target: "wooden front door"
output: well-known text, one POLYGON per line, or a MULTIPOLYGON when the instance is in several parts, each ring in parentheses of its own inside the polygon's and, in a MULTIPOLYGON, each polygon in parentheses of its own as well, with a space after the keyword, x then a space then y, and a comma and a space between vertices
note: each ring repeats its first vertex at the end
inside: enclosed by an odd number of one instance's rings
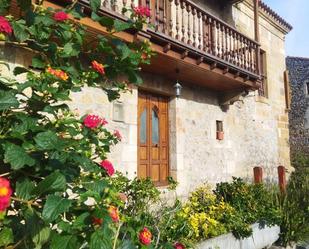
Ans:
POLYGON ((151 178, 156 185, 163 185, 167 184, 167 178, 169 175, 169 146, 168 139, 169 135, 168 130, 168 98, 166 97, 150 93, 143 92, 139 92, 138 101, 138 171, 137 173, 139 178, 151 178))

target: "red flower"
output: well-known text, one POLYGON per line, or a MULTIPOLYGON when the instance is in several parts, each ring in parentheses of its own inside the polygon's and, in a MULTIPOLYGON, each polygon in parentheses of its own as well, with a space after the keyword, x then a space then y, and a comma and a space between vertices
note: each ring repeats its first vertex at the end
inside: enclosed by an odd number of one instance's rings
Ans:
POLYGON ((122 139, 122 137, 119 131, 117 130, 115 130, 113 134, 120 142, 122 139))
POLYGON ((83 121, 84 125, 85 126, 91 129, 96 128, 102 125, 106 125, 107 123, 107 121, 103 118, 101 118, 97 115, 90 115, 90 114, 86 116, 83 121))
POLYGON ((149 245, 151 243, 152 235, 148 228, 144 227, 143 230, 140 231, 139 236, 139 240, 141 244, 145 245, 149 245))
POLYGON ((12 194, 12 190, 10 186, 10 182, 5 178, 0 177, 0 212, 3 211, 5 211, 6 208, 9 207, 10 203, 10 198, 12 194))
POLYGON ((178 242, 177 241, 174 245, 174 248, 177 249, 185 249, 185 247, 182 243, 178 242))
POLYGON ((119 213, 117 207, 113 206, 110 206, 108 209, 109 214, 113 221, 114 222, 119 222, 120 218, 119 217, 119 213))
POLYGON ((103 75, 105 74, 104 66, 96 61, 95 60, 91 62, 92 64, 92 68, 99 73, 103 75))
POLYGON ((54 69, 50 67, 48 67, 46 71, 51 74, 60 79, 66 81, 68 79, 68 75, 63 71, 59 69, 54 69))
POLYGON ((93 216, 92 221, 94 225, 99 225, 100 227, 103 223, 103 219, 101 218, 94 217, 93 216))
POLYGON ((115 170, 112 163, 110 161, 106 160, 105 160, 101 162, 100 165, 101 167, 105 169, 108 175, 111 176, 115 173, 115 170))
POLYGON ((66 12, 62 11, 60 11, 55 13, 54 12, 53 19, 56 21, 62 22, 68 19, 69 17, 69 16, 66 12))
POLYGON ((10 24, 6 18, 2 16, 0 16, 0 33, 11 34, 13 30, 12 29, 12 28, 10 24))
POLYGON ((149 8, 144 6, 137 6, 139 7, 135 7, 133 8, 135 15, 136 15, 140 17, 150 17, 151 15, 151 13, 149 8))

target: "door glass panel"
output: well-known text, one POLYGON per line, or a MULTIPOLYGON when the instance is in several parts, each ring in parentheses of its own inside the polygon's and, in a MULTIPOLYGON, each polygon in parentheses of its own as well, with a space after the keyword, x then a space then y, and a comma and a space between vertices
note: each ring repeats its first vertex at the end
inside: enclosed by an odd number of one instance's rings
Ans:
POLYGON ((145 144, 146 143, 147 131, 147 112, 146 108, 145 108, 142 113, 140 119, 140 142, 141 144, 145 144))
POLYGON ((159 142, 159 120, 157 110, 154 110, 153 108, 152 113, 152 143, 154 144, 158 144, 159 142))

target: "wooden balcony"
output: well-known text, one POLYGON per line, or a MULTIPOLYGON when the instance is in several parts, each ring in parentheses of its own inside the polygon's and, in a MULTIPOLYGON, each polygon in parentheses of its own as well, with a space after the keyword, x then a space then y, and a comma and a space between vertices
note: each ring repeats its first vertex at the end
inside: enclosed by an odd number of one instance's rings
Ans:
MULTIPOLYGON (((255 41, 247 37, 228 24, 208 13, 203 9, 189 0, 102 0, 102 5, 100 9, 100 14, 110 16, 121 19, 125 21, 128 17, 121 15, 122 7, 130 7, 139 5, 148 6, 151 10, 150 27, 140 34, 148 38, 153 44, 153 48, 157 53, 151 65, 143 68, 144 70, 156 73, 163 74, 167 77, 173 79, 178 78, 188 83, 199 84, 220 91, 226 91, 236 89, 258 89, 260 76, 258 68, 259 58, 259 44, 255 41), (176 76, 176 68, 180 72, 176 76)), ((89 0, 80 0, 79 3, 89 9, 89 0)))

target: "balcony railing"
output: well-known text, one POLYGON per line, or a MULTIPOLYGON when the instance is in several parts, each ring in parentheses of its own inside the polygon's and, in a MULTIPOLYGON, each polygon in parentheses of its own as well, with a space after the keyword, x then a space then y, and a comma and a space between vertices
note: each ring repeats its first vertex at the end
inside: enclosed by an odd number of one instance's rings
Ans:
POLYGON ((228 24, 208 13, 203 9, 189 0, 102 0, 102 11, 109 12, 119 15, 123 7, 130 7, 140 5, 148 6, 151 10, 152 15, 149 21, 154 27, 153 33, 158 36, 167 37, 173 41, 199 53, 205 55, 205 57, 211 58, 228 67, 239 69, 244 72, 254 76, 259 76, 257 64, 259 59, 259 47, 258 43, 242 34, 228 24))

